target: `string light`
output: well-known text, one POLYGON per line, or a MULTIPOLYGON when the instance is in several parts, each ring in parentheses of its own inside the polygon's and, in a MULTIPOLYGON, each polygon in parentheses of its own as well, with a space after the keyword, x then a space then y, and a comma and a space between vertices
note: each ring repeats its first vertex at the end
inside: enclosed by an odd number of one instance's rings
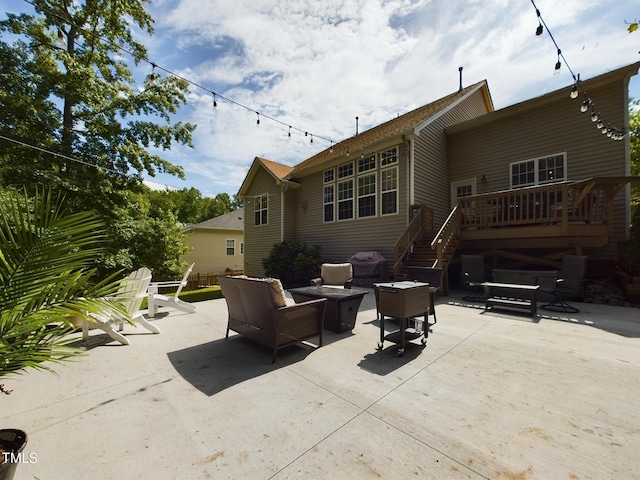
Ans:
POLYGON ((556 48, 558 57, 557 62, 555 65, 554 74, 559 74, 563 61, 575 82, 570 91, 570 99, 578 98, 580 92, 583 94, 584 100, 580 107, 580 112, 585 113, 591 109, 590 119, 602 133, 615 140, 623 140, 627 134, 626 128, 619 129, 611 127, 609 123, 604 120, 600 112, 598 112, 592 100, 591 100, 582 86, 579 76, 576 76, 568 63, 537 7, 534 0, 530 0, 535 9, 539 24, 536 30, 536 36, 539 37, 545 29, 549 35, 556 48))
MULTIPOLYGON (((150 80, 152 84, 156 76, 155 69, 162 70, 168 75, 177 79, 184 81, 193 86, 214 95, 214 107, 217 107, 216 96, 229 103, 254 113, 260 115, 258 111, 252 108, 225 96, 215 92, 196 82, 191 80, 146 59, 139 60, 152 66, 152 72, 150 80)), ((86 29, 79 25, 74 24, 69 21, 70 19, 61 17, 58 13, 36 6, 32 0, 23 0, 27 3, 38 9, 55 17, 62 21, 71 25, 86 36, 100 39, 106 43, 110 44, 112 48, 119 50, 129 55, 136 59, 136 55, 122 46, 114 43, 107 38, 86 29)), ((288 124, 278 119, 262 113, 262 117, 281 125, 305 134, 306 137, 309 133, 303 129, 288 125, 288 124)), ((332 140, 324 136, 315 134, 315 137, 333 144, 332 140)), ((58 30, 64 34, 61 28, 58 30)), ((259 125, 259 117, 257 122, 259 125)))
POLYGON ((217 107, 216 95, 218 95, 214 92, 212 92, 213 94, 213 106, 214 108, 217 107))
POLYGON ((258 112, 256 112, 257 116, 257 120, 256 124, 259 125, 260 125, 260 113, 258 112))

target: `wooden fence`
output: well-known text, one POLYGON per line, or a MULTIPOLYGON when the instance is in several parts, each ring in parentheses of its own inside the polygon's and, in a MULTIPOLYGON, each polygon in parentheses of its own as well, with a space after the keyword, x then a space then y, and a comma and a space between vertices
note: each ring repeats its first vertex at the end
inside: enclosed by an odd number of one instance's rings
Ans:
MULTIPOLYGON (((199 273, 193 274, 188 277, 187 284, 182 291, 192 291, 212 286, 218 285, 218 276, 235 275, 242 275, 244 271, 240 270, 232 271, 216 274, 203 274, 199 273)), ((154 279, 154 281, 175 281, 179 282, 183 278, 174 279, 176 278, 168 278, 166 279, 158 280, 154 279)), ((171 289, 175 291, 175 288, 171 289)))

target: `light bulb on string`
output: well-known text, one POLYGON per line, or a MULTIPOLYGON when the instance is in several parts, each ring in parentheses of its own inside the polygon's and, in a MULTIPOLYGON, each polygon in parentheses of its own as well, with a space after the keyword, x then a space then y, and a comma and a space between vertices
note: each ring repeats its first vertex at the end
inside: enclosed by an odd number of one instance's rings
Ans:
POLYGON ((260 125, 260 116, 259 112, 256 112, 257 116, 257 120, 256 124, 259 125, 260 125))
POLYGON ((329 152, 332 153, 333 153, 333 142, 332 140, 330 145, 329 152))
POLYGON ((537 28, 536 29, 536 36, 538 40, 541 36, 544 30, 541 20, 541 15, 539 9, 536 8, 536 12, 538 19, 539 24, 537 28))
POLYGON ((560 59, 561 51, 558 47, 557 53, 558 57, 557 61, 555 65, 554 71, 554 75, 558 75, 560 72, 562 64, 561 65, 560 59))
POLYGON ((310 139, 310 143, 313 144, 313 135, 311 135, 310 139))
POLYGON ((590 117, 592 122, 597 122, 599 118, 598 114, 594 111, 592 110, 591 116, 590 117))
POLYGON ((578 92, 578 88, 576 84, 574 84, 571 90, 570 94, 570 98, 574 99, 578 97, 579 93, 578 92))
POLYGON ((213 96, 213 106, 214 108, 217 107, 216 94, 215 92, 212 92, 213 96))
POLYGON ((604 124, 602 120, 600 118, 597 124, 596 123, 596 128, 601 129, 603 128, 604 124))
POLYGON ((583 113, 587 112, 588 109, 591 102, 585 95, 585 99, 582 104, 580 108, 580 111, 583 113))
POLYGON ((288 136, 290 139, 291 135, 291 128, 293 127, 289 126, 288 136))

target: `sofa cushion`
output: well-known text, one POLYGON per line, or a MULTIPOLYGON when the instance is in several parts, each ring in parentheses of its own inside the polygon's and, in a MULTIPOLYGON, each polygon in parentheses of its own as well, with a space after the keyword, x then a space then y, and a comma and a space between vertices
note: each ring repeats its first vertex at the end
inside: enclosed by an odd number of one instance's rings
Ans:
POLYGON ((274 305, 274 307, 278 308, 283 307, 287 305, 285 293, 282 285, 279 279, 267 278, 263 280, 270 284, 270 290, 272 298, 274 305))

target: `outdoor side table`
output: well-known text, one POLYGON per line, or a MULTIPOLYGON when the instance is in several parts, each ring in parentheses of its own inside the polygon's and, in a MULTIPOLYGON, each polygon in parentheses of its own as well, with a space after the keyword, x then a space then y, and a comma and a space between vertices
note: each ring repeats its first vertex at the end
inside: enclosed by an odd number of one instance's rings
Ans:
POLYGON ((362 300, 367 291, 358 289, 348 289, 320 286, 309 286, 290 289, 288 290, 297 304, 309 300, 323 298, 327 299, 324 320, 324 328, 337 333, 342 333, 352 330, 355 325, 357 313, 362 300))
POLYGON ((380 327, 380 339, 377 346, 378 350, 382 350, 384 340, 393 341, 398 337, 400 338, 398 350, 398 355, 403 356, 406 339, 411 340, 422 337, 421 344, 426 344, 429 328, 427 321, 429 312, 431 308, 431 297, 429 283, 410 281, 402 282, 378 283, 373 285, 379 290, 379 312, 381 316, 380 327), (385 315, 399 319, 399 330, 385 335, 385 315), (409 328, 409 319, 417 316, 424 316, 424 327, 422 332, 418 332, 414 329, 409 328))

